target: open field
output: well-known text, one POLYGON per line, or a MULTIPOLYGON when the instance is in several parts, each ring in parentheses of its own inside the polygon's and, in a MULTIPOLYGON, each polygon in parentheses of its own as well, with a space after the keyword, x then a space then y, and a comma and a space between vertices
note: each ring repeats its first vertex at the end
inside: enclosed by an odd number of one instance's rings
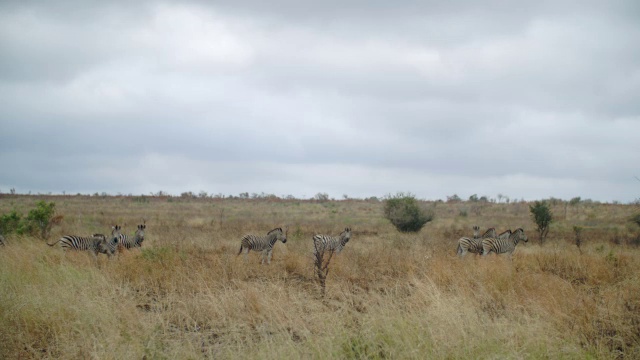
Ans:
POLYGON ((57 213, 65 216, 61 225, 53 228, 50 242, 65 234, 107 233, 112 224, 123 225, 123 233, 132 234, 143 217, 148 228, 142 250, 125 251, 110 261, 102 254, 95 260, 87 253, 64 252, 36 238, 9 236, 0 254, 0 358, 86 358, 113 359, 264 358, 273 359, 324 358, 575 358, 640 358, 640 263, 639 230, 627 221, 637 206, 601 204, 555 205, 552 209, 557 219, 543 247, 538 242, 526 203, 496 204, 430 203, 437 217, 417 234, 399 234, 382 216, 382 203, 352 200, 319 202, 297 200, 275 201, 261 200, 62 196, 0 196, 0 214, 15 209, 25 212, 39 200, 55 201, 57 213), (473 224, 502 230, 523 227, 530 241, 517 247, 513 260, 502 256, 456 258, 457 238, 470 235, 473 224), (343 252, 332 258, 325 297, 321 298, 313 270, 311 236, 316 232, 336 235, 347 226, 353 227, 353 236, 343 252), (260 266, 258 253, 250 253, 248 262, 236 256, 244 233, 265 234, 274 227, 289 227, 288 243, 276 243, 271 266, 260 266), (573 225, 584 227, 582 253, 574 244, 573 225))

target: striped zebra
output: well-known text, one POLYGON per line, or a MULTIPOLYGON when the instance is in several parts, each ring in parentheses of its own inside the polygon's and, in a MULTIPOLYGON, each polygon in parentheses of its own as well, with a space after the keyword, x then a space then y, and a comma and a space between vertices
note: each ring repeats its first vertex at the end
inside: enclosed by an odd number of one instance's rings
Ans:
POLYGON ((270 264, 273 248, 276 243, 279 239, 282 243, 286 243, 287 239, 288 227, 283 232, 282 228, 276 228, 268 232, 266 236, 246 235, 241 239, 241 246, 237 256, 238 256, 244 251, 245 262, 250 250, 262 252, 261 259, 261 264, 264 264, 265 256, 267 260, 267 264, 270 264))
POLYGON ((478 254, 482 254, 482 239, 488 237, 496 237, 496 231, 493 227, 488 229, 482 236, 478 237, 479 232, 479 228, 477 225, 473 227, 474 231, 474 236, 472 239, 465 237, 460 238, 458 241, 457 254, 461 257, 465 256, 467 252, 478 254))
POLYGON ((120 226, 115 225, 112 229, 112 235, 108 238, 100 233, 90 237, 83 237, 72 235, 65 235, 52 244, 47 243, 47 245, 52 246, 59 242, 64 250, 91 251, 95 257, 99 253, 106 254, 109 258, 115 253, 116 247, 120 233, 120 226))
POLYGON ((510 256, 512 256, 515 249, 519 242, 520 241, 528 242, 528 239, 524 232, 523 228, 518 228, 510 234, 508 238, 486 238, 482 240, 483 254, 481 255, 485 256, 494 251, 496 254, 509 253, 510 256))
POLYGON ((137 229, 133 237, 125 234, 120 234, 119 236, 118 247, 123 248, 130 249, 138 247, 141 247, 144 240, 145 231, 146 227, 146 224, 137 225, 137 229))
POLYGON ((474 239, 476 239, 480 237, 479 233, 480 231, 480 227, 478 225, 474 225, 473 228, 473 233, 474 231, 473 238, 474 239))
POLYGON ((336 253, 340 253, 349 241, 351 237, 351 228, 348 227, 336 237, 325 235, 317 234, 313 236, 314 250, 314 256, 317 256, 317 254, 322 254, 326 251, 335 251, 336 253))

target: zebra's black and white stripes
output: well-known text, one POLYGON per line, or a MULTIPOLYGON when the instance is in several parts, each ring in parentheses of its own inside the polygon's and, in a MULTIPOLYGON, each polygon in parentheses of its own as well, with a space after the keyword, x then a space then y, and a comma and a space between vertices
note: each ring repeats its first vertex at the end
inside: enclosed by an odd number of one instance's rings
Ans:
POLYGON ((276 228, 268 232, 266 236, 251 235, 245 235, 241 240, 241 246, 237 255, 240 255, 244 251, 246 260, 248 252, 252 250, 255 251, 262 252, 261 260, 261 264, 263 264, 266 256, 268 265, 270 262, 274 245, 279 239, 282 243, 286 243, 288 228, 283 229, 281 228, 276 228))
POLYGON ((483 256, 485 256, 494 251, 497 254, 508 253, 512 255, 516 247, 520 241, 528 242, 528 239, 524 232, 523 228, 518 228, 510 234, 508 238, 487 238, 482 240, 483 252, 483 256))
POLYGON ((483 249, 482 246, 482 239, 488 237, 496 237, 496 231, 493 227, 488 229, 482 236, 478 237, 479 230, 479 226, 474 226, 474 238, 471 239, 466 237, 463 237, 458 240, 457 254, 462 257, 466 255, 467 252, 478 254, 482 254, 483 249))
POLYGON ((72 235, 65 235, 52 244, 47 243, 47 245, 52 246, 59 242, 64 250, 91 251, 95 257, 99 253, 103 253, 110 257, 114 254, 118 240, 120 230, 120 226, 115 225, 112 229, 112 235, 108 239, 106 236, 99 234, 89 237, 83 237, 72 235))
POLYGON ((141 247, 144 240, 146 224, 137 225, 137 229, 133 237, 125 234, 120 234, 119 237, 118 245, 127 249, 133 249, 131 248, 141 247))
POLYGON ((326 251, 334 251, 337 253, 341 252, 351 237, 351 228, 348 227, 336 237, 334 237, 327 235, 317 234, 313 236, 314 254, 323 253, 326 251))

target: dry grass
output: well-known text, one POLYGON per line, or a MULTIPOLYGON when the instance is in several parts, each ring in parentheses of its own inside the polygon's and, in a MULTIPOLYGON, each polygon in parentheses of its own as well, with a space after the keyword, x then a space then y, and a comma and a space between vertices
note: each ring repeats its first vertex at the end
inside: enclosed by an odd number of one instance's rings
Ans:
MULTIPOLYGON (((466 204, 436 204, 436 219, 416 235, 399 234, 381 217, 381 204, 356 201, 316 203, 302 201, 270 202, 265 201, 152 199, 142 203, 126 198, 60 197, 53 199, 65 221, 52 230, 53 235, 103 233, 112 224, 122 224, 126 233, 132 233, 143 216, 148 223, 143 250, 126 251, 110 262, 102 254, 97 262, 89 255, 52 249, 38 239, 9 237, 0 254, 0 358, 166 358, 296 358, 640 358, 640 249, 634 245, 639 234, 624 221, 636 209, 623 205, 594 205, 567 209, 553 208, 559 219, 544 247, 537 244, 526 204, 492 204, 476 209, 466 204), (483 259, 470 255, 461 261, 455 255, 456 240, 462 235, 470 235, 474 223, 499 229, 524 227, 532 241, 518 247, 513 258, 494 256, 483 259), (353 226, 353 237, 343 252, 333 257, 326 283, 326 297, 321 298, 313 263, 311 235, 316 232, 337 234, 346 226, 353 226), (258 254, 250 253, 248 263, 236 256, 242 234, 264 233, 277 226, 290 225, 289 242, 276 245, 271 266, 260 266, 258 254), (572 225, 583 226, 582 255, 573 244, 572 225)), ((0 212, 29 208, 41 197, 1 197, 0 212)))

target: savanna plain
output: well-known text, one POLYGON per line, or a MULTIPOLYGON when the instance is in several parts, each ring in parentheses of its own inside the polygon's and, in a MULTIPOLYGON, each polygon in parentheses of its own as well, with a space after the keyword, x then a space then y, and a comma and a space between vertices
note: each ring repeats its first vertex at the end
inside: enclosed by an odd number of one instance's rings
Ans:
POLYGON ((112 225, 119 225, 131 236, 143 219, 147 225, 142 249, 124 250, 112 258, 47 246, 45 240, 32 236, 6 236, 6 246, 0 248, 0 358, 131 359, 327 359, 523 358, 580 359, 640 358, 640 265, 639 228, 628 219, 640 209, 635 205, 554 202, 551 207, 555 220, 544 243, 539 242, 527 203, 422 202, 436 215, 419 233, 399 233, 383 216, 383 202, 358 200, 207 199, 166 197, 34 196, 0 194, 0 214, 16 209, 26 213, 38 200, 53 201, 62 221, 51 230, 50 243, 67 234, 109 233, 112 225), (494 227, 499 231, 523 227, 530 241, 518 245, 512 258, 506 255, 481 257, 471 254, 461 259, 455 254, 458 238, 472 235, 473 224, 482 228, 494 227), (325 295, 321 295, 312 259, 312 235, 316 233, 336 235, 349 226, 353 236, 342 252, 331 257, 325 295), (264 235, 273 228, 289 226, 287 244, 276 242, 271 265, 261 265, 259 253, 237 256, 243 234, 264 235), (580 248, 575 245, 574 225, 583 228, 580 248))

